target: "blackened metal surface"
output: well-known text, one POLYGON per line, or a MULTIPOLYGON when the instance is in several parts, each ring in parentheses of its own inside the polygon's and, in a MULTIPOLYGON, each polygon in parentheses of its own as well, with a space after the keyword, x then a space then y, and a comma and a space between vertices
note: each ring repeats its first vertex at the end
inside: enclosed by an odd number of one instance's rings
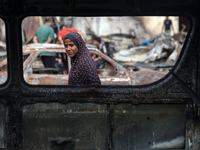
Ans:
POLYGON ((196 96, 198 95, 194 95, 196 94, 187 86, 188 85, 183 82, 185 81, 183 81, 177 76, 176 75, 176 74, 172 73, 174 72, 171 72, 175 78, 179 81, 184 88, 191 97, 192 101, 193 99, 194 104, 198 105, 199 107, 200 105, 200 99, 196 96))
POLYGON ((50 138, 49 140, 50 142, 50 150, 74 150, 75 144, 73 140, 72 141, 71 137, 58 137, 54 138, 50 138))
MULTIPOLYGON (((31 104, 42 102, 46 103, 53 102, 65 103, 74 102, 87 103, 85 102, 110 104, 125 103, 139 104, 146 103, 150 103, 153 105, 156 103, 174 103, 179 104, 181 103, 192 104, 192 100, 187 92, 182 87, 180 83, 170 74, 169 74, 157 82, 148 85, 138 86, 112 86, 90 87, 55 86, 31 86, 26 84, 23 78, 21 24, 24 17, 31 15, 52 15, 56 16, 60 15, 65 16, 119 16, 117 15, 128 16, 138 15, 142 16, 147 15, 155 16, 166 15, 184 15, 189 17, 191 24, 191 28, 182 51, 180 57, 172 70, 186 83, 187 83, 197 96, 199 96, 200 72, 199 66, 200 54, 199 44, 200 38, 200 17, 199 15, 200 1, 196 0, 167 0, 128 0, 124 1, 120 0, 100 0, 96 1, 88 0, 62 0, 58 1, 52 0, 0 0, 0 15, 5 22, 6 26, 6 36, 8 60, 8 79, 5 84, 0 86, 0 101, 5 104, 6 115, 5 130, 5 148, 11 149, 12 148, 23 148, 23 143, 24 137, 22 134, 23 130, 23 120, 25 121, 22 115, 22 105, 31 104)), ((186 149, 191 149, 195 150, 199 146, 199 142, 194 142, 197 144, 192 147, 186 147, 186 149)), ((192 126, 192 130, 195 132, 198 126, 192 126)), ((110 144, 111 147, 107 147, 107 149, 113 149, 113 145, 110 144)), ((198 137, 195 133, 194 137, 198 137)), ((193 119, 199 119, 197 117, 193 119)), ((113 138, 112 136, 110 142, 113 138)))
POLYGON ((23 148, 32 149, 46 149, 49 147, 49 143, 48 139, 54 137, 71 137, 75 142, 75 149, 106 149, 107 122, 107 118, 108 112, 106 105, 100 105, 88 103, 83 104, 73 103, 65 104, 67 105, 56 103, 45 104, 43 103, 32 105, 28 105, 23 108, 23 127, 24 125, 23 132, 23 148))
POLYGON ((5 130, 4 132, 5 126, 5 118, 6 120, 5 108, 3 104, 1 102, 0 105, 0 148, 5 148, 4 141, 5 143, 4 139, 5 135, 5 130))
POLYGON ((156 149, 185 149, 185 137, 186 115, 186 110, 185 105, 169 104, 153 104, 155 105, 147 104, 136 105, 124 104, 120 104, 115 106, 114 121, 114 127, 113 125, 114 130, 113 134, 114 142, 114 150, 131 149, 139 149, 143 150, 156 149))

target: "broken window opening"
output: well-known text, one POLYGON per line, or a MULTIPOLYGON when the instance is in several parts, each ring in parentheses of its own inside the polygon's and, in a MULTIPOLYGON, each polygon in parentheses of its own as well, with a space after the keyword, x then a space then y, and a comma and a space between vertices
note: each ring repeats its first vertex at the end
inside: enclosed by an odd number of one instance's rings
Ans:
MULTIPOLYGON (((52 16, 53 22, 51 26, 54 30, 54 38, 55 40, 54 51, 61 48, 64 49, 63 45, 59 40, 59 33, 62 29, 59 27, 73 28, 75 32, 81 32, 88 48, 93 48, 97 49, 93 42, 95 37, 100 37, 102 42, 106 46, 107 53, 96 52, 106 63, 99 69, 97 69, 102 85, 130 85, 130 86, 150 84, 164 77, 174 65, 178 59, 188 32, 190 28, 190 24, 187 18, 180 16, 168 16, 171 21, 170 30, 170 34, 169 32, 168 27, 163 26, 167 16, 125 16, 111 17, 113 16, 105 17, 78 17, 72 16, 68 17, 52 16), (108 66, 107 70, 105 73, 105 66, 108 66), (106 77, 102 74, 107 74, 106 77)), ((33 44, 33 37, 37 29, 45 23, 42 16, 31 16, 24 19, 22 25, 24 43, 23 53, 29 50, 27 45, 31 44, 32 48, 32 51, 41 51, 46 45, 41 43, 39 48, 37 44, 33 44)), ((60 83, 59 79, 53 78, 59 82, 55 82, 47 81, 51 79, 46 76, 46 83, 42 82, 33 82, 37 85, 67 85, 65 82, 60 83)), ((62 78, 66 78, 71 66, 69 58, 66 65, 67 71, 62 78)), ((36 69, 30 68, 34 71, 29 74, 38 73, 44 73, 46 69, 41 72, 36 69)), ((28 77, 24 70, 24 77, 27 81, 28 77)), ((55 68, 54 74, 59 73, 55 68)), ((47 74, 52 74, 52 70, 47 74)), ((51 50, 50 46, 46 49, 51 50)), ((31 85, 33 83, 27 82, 31 85)), ((94 52, 92 49, 90 52, 94 52)))

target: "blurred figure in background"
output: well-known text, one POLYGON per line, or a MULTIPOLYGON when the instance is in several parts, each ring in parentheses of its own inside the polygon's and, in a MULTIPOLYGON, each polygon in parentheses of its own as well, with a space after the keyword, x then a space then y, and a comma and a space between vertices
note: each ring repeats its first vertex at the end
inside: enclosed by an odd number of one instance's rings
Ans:
MULTIPOLYGON (((55 43, 54 35, 54 31, 52 27, 51 26, 53 22, 53 21, 52 17, 45 17, 44 20, 44 25, 40 26, 37 30, 33 38, 33 42, 36 43, 55 43)), ((56 53, 44 53, 40 54, 41 59, 46 69, 47 68, 55 68, 55 59, 56 53)))
POLYGON ((173 30, 173 34, 175 34, 175 32, 172 22, 171 18, 170 20, 168 16, 167 15, 165 20, 164 20, 161 32, 162 34, 164 29, 164 33, 167 35, 171 35, 171 30, 173 30))
POLYGON ((80 34, 82 39, 83 39, 84 42, 85 40, 84 36, 82 32, 77 30, 73 28, 68 28, 63 25, 60 25, 60 32, 58 34, 58 39, 60 44, 63 44, 63 40, 65 35, 71 32, 75 32, 80 34))
MULTIPOLYGON (((97 48, 98 49, 103 53, 107 55, 107 50, 105 45, 101 43, 101 38, 99 37, 95 37, 93 43, 97 48)), ((92 58, 94 61, 97 68, 98 70, 100 66, 105 64, 105 62, 100 56, 96 56, 95 53, 92 57, 92 58)))

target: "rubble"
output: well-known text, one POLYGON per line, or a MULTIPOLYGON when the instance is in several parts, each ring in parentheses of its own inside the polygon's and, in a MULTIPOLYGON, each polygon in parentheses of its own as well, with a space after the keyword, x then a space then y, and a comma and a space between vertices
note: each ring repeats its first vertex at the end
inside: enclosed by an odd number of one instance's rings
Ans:
MULTIPOLYGON (((153 64, 154 68, 155 71, 159 68, 165 68, 172 67, 175 62, 178 58, 180 53, 183 46, 184 41, 187 34, 187 33, 183 31, 185 29, 183 28, 180 33, 176 34, 175 36, 171 36, 165 33, 161 34, 155 38, 146 40, 140 44, 140 46, 133 47, 129 49, 125 49, 114 53, 114 55, 113 59, 116 61, 122 63, 120 64, 125 64, 130 66, 137 65, 137 67, 142 67, 137 64, 143 65, 145 64, 147 68, 151 68, 152 69, 151 65, 153 64), (166 62, 172 62, 168 65, 169 63, 166 62), (158 64, 162 64, 162 65, 158 65, 158 64), (163 64, 164 67, 162 67, 163 64), (157 64, 155 63, 158 62, 157 64)), ((167 69, 160 69, 158 70, 163 70, 165 71, 167 69)))
POLYGON ((113 59, 120 62, 135 62, 143 60, 147 57, 147 54, 150 50, 151 49, 145 46, 140 46, 138 47, 134 47, 127 50, 122 50, 118 52, 114 53, 114 55, 113 59))
POLYGON ((145 62, 151 62, 161 58, 166 57, 173 51, 175 47, 175 43, 173 38, 171 36, 164 33, 160 35, 155 39, 154 46, 149 52, 147 55, 147 56, 144 61, 145 62))

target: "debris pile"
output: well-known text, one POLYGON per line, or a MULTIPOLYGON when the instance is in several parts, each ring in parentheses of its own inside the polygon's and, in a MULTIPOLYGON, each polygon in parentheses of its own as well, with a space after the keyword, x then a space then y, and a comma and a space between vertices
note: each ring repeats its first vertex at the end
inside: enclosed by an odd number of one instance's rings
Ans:
POLYGON ((155 38, 146 40, 139 44, 139 46, 134 47, 127 49, 121 50, 117 52, 114 53, 113 58, 115 60, 123 64, 135 65, 138 64, 149 64, 149 65, 156 62, 159 62, 159 64, 165 64, 168 62, 173 62, 169 64, 173 64, 177 60, 182 48, 185 38, 187 33, 186 33, 182 31, 176 35, 175 39, 174 36, 170 36, 169 34, 165 33, 159 35, 155 38))
POLYGON ((175 41, 174 41, 173 37, 172 37, 169 35, 164 33, 160 35, 154 40, 154 47, 148 52, 147 56, 144 61, 144 62, 149 63, 147 62, 152 62, 159 59, 166 57, 168 57, 176 47, 175 41))

